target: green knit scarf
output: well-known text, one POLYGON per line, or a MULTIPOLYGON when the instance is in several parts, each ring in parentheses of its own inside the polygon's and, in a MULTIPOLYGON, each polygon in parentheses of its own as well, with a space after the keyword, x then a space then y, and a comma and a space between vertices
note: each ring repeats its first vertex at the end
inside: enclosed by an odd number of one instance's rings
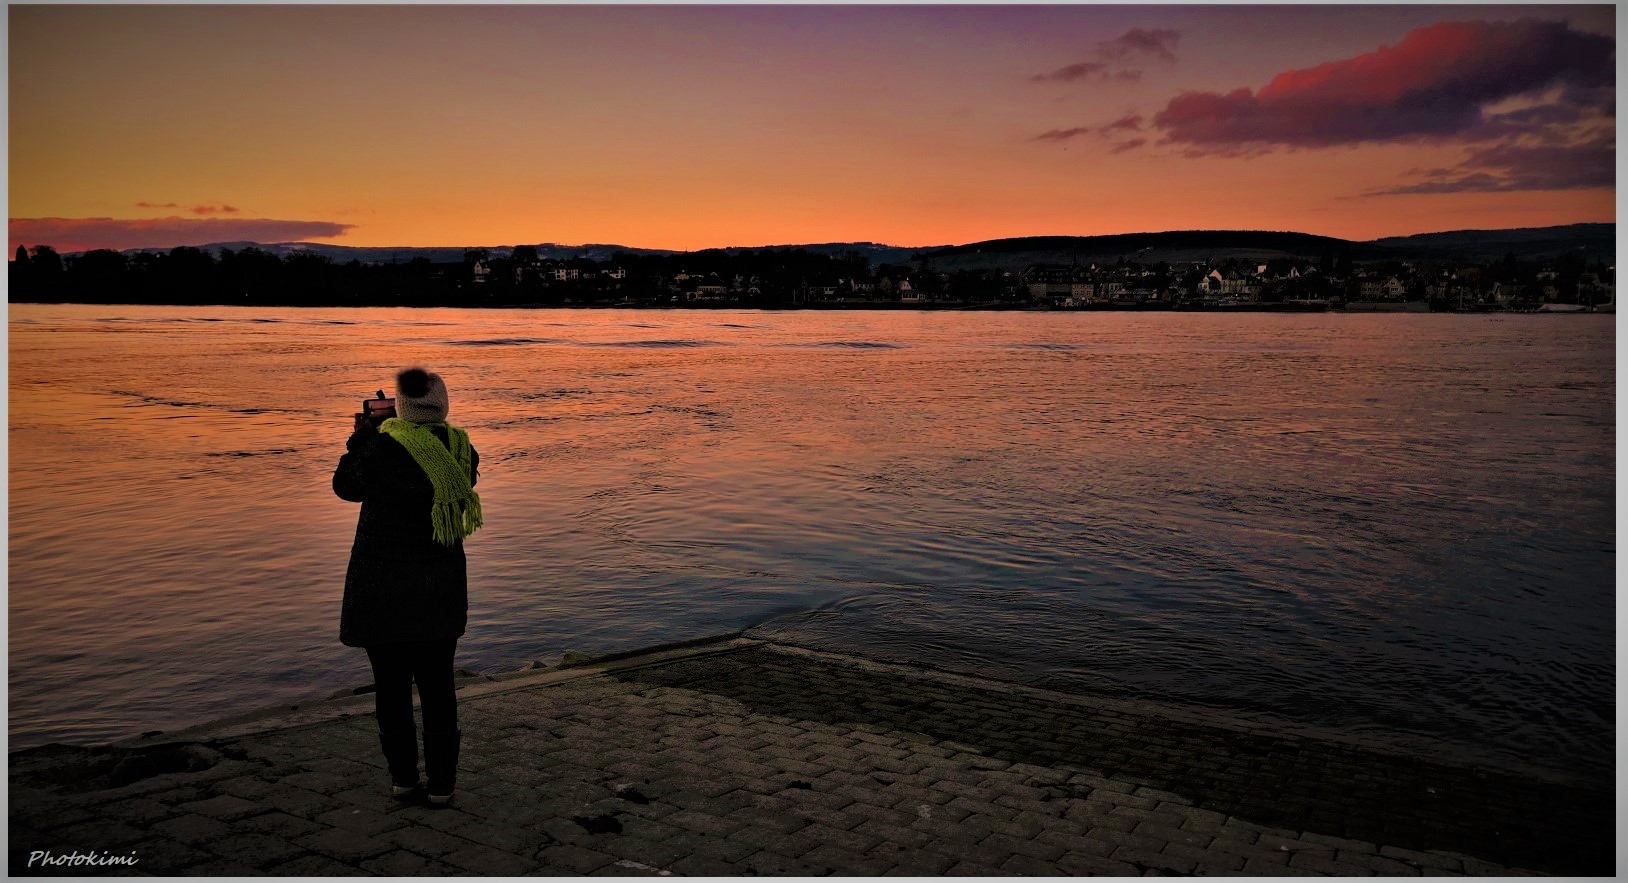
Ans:
POLYGON ((388 418, 378 428, 400 443, 424 471, 435 489, 431 515, 435 541, 450 546, 480 528, 483 523, 481 503, 471 484, 471 447, 467 432, 446 423, 415 423, 398 418, 388 418), (445 426, 451 451, 430 429, 435 426, 445 426))

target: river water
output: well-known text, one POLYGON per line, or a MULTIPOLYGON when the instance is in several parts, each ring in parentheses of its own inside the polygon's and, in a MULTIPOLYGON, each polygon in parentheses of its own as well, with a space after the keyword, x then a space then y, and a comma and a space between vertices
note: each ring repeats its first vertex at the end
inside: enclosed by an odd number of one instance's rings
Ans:
POLYGON ((357 508, 333 496, 329 480, 359 401, 415 362, 444 374, 458 422, 479 448, 486 527, 468 541, 472 610, 458 665, 492 673, 575 650, 613 651, 743 629, 799 644, 987 673, 1046 687, 1158 698, 1496 763, 1593 776, 1611 770, 1614 729, 1614 316, 308 309, 10 306, 10 731, 13 748, 49 741, 94 742, 320 695, 371 680, 363 652, 337 643, 339 599, 357 508))

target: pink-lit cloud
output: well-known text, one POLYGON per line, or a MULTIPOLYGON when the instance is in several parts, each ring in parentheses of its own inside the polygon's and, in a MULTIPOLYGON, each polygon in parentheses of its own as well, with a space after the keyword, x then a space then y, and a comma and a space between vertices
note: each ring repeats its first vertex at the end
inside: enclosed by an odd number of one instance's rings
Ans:
POLYGON ((195 218, 170 217, 151 219, 79 218, 9 218, 9 238, 11 251, 19 245, 49 245, 63 252, 95 249, 168 248, 183 245, 200 245, 218 242, 252 241, 265 243, 330 238, 343 235, 355 225, 324 221, 235 218, 195 218))
POLYGON ((1117 144, 1112 148, 1110 152, 1116 154, 1125 152, 1139 148, 1147 143, 1147 138, 1135 138, 1130 140, 1117 144))
POLYGON ((1528 19, 1511 22, 1444 22, 1413 30, 1399 44, 1350 58, 1279 74, 1257 92, 1244 87, 1225 92, 1186 92, 1175 97, 1151 119, 1167 140, 1203 151, 1251 145, 1274 147, 1318 147, 1427 139, 1486 138, 1541 132, 1561 118, 1611 114, 1614 103, 1614 39, 1573 29, 1567 23, 1528 19), (1559 94, 1540 106, 1550 110, 1489 114, 1488 107, 1509 99, 1543 95, 1559 88, 1559 94))

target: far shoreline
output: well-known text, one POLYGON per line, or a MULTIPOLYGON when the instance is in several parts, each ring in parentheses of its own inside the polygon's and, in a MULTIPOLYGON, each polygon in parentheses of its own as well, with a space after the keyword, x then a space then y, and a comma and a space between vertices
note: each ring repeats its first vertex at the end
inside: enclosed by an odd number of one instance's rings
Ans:
POLYGON ((1071 307, 1041 306, 998 302, 970 304, 945 303, 919 304, 890 303, 806 304, 776 306, 753 306, 734 304, 548 304, 538 303, 491 305, 468 304, 350 304, 113 302, 8 300, 9 305, 109 307, 232 308, 240 309, 263 308, 313 310, 348 309, 402 309, 423 310, 446 309, 489 311, 510 310, 720 312, 790 313, 795 312, 989 312, 1014 313, 1212 313, 1216 314, 1255 313, 1298 315, 1347 314, 1521 315, 1614 315, 1614 310, 1603 311, 1592 309, 1553 311, 1534 309, 1435 309, 1420 301, 1382 302, 1353 309, 1348 306, 1311 307, 1267 303, 1234 305, 1112 304, 1071 307))

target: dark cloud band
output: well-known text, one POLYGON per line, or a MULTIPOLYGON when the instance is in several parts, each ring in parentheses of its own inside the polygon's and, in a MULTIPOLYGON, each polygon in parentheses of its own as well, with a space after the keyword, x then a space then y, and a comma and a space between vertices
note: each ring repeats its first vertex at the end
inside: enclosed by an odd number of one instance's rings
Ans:
POLYGON ((78 251, 94 249, 162 248, 234 241, 279 242, 338 237, 352 229, 354 225, 323 221, 222 218, 191 218, 172 217, 155 219, 74 218, 9 218, 9 237, 12 250, 19 245, 50 245, 61 251, 78 251))

